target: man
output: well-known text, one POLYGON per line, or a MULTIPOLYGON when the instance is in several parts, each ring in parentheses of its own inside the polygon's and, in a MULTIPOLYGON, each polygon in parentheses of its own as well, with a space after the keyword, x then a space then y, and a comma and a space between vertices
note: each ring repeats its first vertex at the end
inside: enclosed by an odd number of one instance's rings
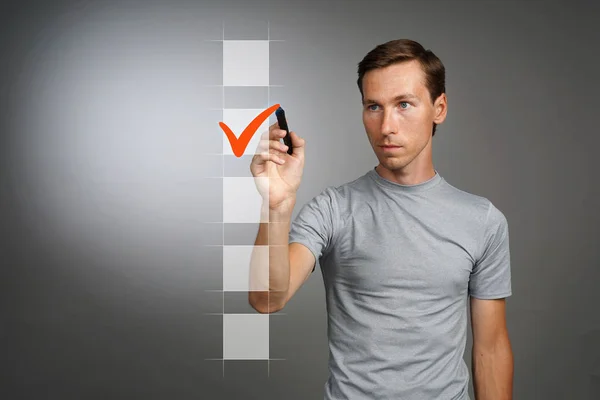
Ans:
POLYGON ((463 359, 467 332, 467 298, 470 302, 473 339, 473 383, 477 400, 506 400, 512 398, 513 357, 505 321, 505 298, 512 294, 508 227, 506 218, 488 199, 462 191, 449 184, 434 167, 432 161, 432 139, 447 113, 444 66, 432 52, 412 40, 396 40, 377 46, 358 65, 358 83, 363 105, 363 121, 369 141, 379 161, 378 165, 355 180, 336 187, 329 187, 302 207, 293 224, 291 217, 303 170, 305 141, 292 131, 293 154, 289 155, 280 140, 285 133, 274 124, 265 143, 269 150, 254 157, 250 170, 256 178, 268 177, 268 189, 264 184, 259 190, 264 199, 263 214, 269 218, 269 224, 261 224, 255 245, 269 245, 269 291, 249 293, 250 304, 261 313, 281 311, 319 263, 325 284, 328 316, 329 364, 330 375, 325 387, 325 399, 468 400, 469 371, 463 359))

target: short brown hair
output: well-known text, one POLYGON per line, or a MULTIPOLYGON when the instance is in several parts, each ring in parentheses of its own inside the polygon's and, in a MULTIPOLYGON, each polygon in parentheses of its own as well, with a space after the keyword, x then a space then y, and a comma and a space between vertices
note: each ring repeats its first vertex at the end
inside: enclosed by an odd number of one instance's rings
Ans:
MULTIPOLYGON (((386 67, 398 63, 414 60, 418 60, 425 74, 425 83, 433 103, 441 94, 446 92, 445 83, 445 67, 439 58, 430 50, 426 50, 422 45, 415 41, 408 39, 397 39, 379 45, 369 52, 358 65, 358 78, 357 83, 361 94, 361 98, 365 98, 362 88, 362 83, 365 73, 371 70, 386 67)), ((432 136, 435 135, 436 127, 435 122, 433 125, 432 136)))

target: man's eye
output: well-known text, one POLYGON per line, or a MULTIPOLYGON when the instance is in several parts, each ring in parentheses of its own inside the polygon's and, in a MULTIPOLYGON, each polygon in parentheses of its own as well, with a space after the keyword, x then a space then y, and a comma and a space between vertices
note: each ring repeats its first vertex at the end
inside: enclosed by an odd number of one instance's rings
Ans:
POLYGON ((372 108, 374 107, 378 107, 377 105, 371 104, 373 105, 370 105, 369 104, 368 109, 372 111, 376 111, 376 110, 372 108))
POLYGON ((404 102, 400 102, 401 107, 405 109, 408 108, 409 104, 410 103, 404 102))

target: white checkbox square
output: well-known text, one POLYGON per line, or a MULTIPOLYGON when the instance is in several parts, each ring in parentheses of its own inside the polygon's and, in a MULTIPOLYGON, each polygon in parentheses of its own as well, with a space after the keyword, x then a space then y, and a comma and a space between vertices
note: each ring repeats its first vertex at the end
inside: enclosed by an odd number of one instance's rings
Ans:
POLYGON ((223 177, 223 223, 255 223, 268 222, 268 213, 262 212, 263 204, 268 204, 268 177, 261 178, 249 177, 223 177), (263 199, 259 192, 257 185, 262 188, 265 188, 267 199, 263 199))
MULTIPOLYGON (((223 121, 231 130, 238 139, 245 129, 258 115, 264 111, 260 109, 223 109, 223 121)), ((262 135, 266 135, 269 129, 269 119, 267 118, 253 135, 242 155, 254 155, 260 152, 259 145, 262 135)), ((223 138, 223 154, 228 155, 234 155, 230 142, 225 132, 222 132, 223 138)))
POLYGON ((239 246, 227 245, 223 247, 223 290, 227 292, 238 291, 246 292, 251 291, 264 291, 268 290, 269 284, 269 246, 265 245, 258 246, 252 245, 241 245, 239 246))
POLYGON ((223 43, 223 86, 269 86, 269 40, 225 40, 223 43))
POLYGON ((223 314, 223 358, 227 360, 258 360, 269 359, 269 314, 223 314))

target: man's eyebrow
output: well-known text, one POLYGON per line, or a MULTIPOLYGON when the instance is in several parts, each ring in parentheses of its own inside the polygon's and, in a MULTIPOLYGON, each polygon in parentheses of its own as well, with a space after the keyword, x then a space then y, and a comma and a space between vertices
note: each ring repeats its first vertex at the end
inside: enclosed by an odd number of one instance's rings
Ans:
MULTIPOLYGON (((394 97, 393 101, 405 100, 409 99, 418 100, 417 96, 410 93, 402 93, 404 94, 400 94, 395 97, 394 97)), ((370 99, 365 99, 362 104, 373 103, 378 103, 377 101, 370 99)))

